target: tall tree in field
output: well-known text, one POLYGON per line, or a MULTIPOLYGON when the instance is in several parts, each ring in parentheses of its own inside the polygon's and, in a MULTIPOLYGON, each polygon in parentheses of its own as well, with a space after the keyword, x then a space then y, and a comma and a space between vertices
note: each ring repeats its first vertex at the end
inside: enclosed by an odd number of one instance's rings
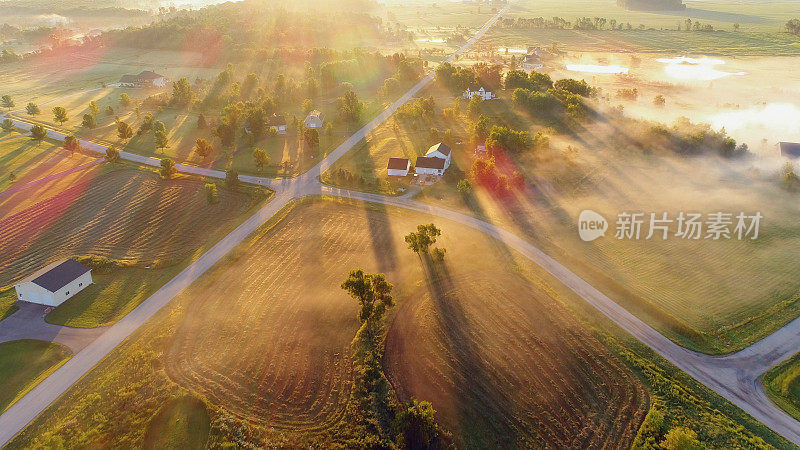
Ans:
POLYGON ((255 161, 256 166, 260 172, 264 166, 268 164, 270 159, 267 153, 264 149, 259 148, 255 148, 253 152, 253 157, 255 161))
POLYGON ((35 103, 31 102, 29 102, 26 106, 26 111, 28 115, 37 115, 41 114, 41 110, 40 109, 35 103))
POLYGON ((154 134, 154 139, 155 145, 157 149, 164 149, 169 146, 168 135, 163 131, 156 131, 154 134))
POLYGON ((404 440, 405 448, 418 449, 423 449, 440 448, 441 431, 435 419, 435 411, 430 403, 426 401, 422 401, 412 398, 409 402, 403 405, 396 418, 395 427, 402 433, 404 440))
POLYGON ((37 141, 37 146, 47 137, 47 133, 44 127, 40 125, 34 125, 31 129, 31 135, 34 140, 37 141))
POLYGON ((218 202, 218 194, 217 185, 214 183, 206 183, 205 188, 207 203, 214 204, 218 202))
POLYGON ((175 175, 177 171, 175 163, 172 159, 168 158, 161 159, 161 164, 160 173, 162 177, 166 178, 170 178, 175 175))
POLYGON ((115 162, 119 161, 120 157, 120 155, 119 150, 115 147, 111 146, 106 148, 106 160, 110 162, 115 162))
POLYGON ((3 131, 10 132, 15 130, 15 127, 12 119, 8 118, 6 118, 0 123, 0 127, 3 131))
POLYGON ((213 151, 213 146, 206 139, 197 139, 196 144, 194 150, 200 157, 204 159, 211 155, 213 151))
POLYGON ((64 140, 64 148, 72 153, 76 152, 80 147, 79 140, 73 135, 67 135, 64 140))
POLYGON ((173 89, 172 96, 170 103, 177 106, 185 107, 192 103, 194 96, 191 85, 185 77, 173 83, 173 89))
POLYGON ((105 112, 107 117, 113 116, 114 114, 114 110, 112 106, 108 105, 105 112))
POLYGON ((119 138, 123 140, 130 139, 133 135, 133 131, 130 125, 123 121, 117 121, 117 130, 119 138))
POLYGON ((100 110, 99 106, 98 105, 95 101, 90 101, 89 105, 90 113, 91 114, 95 116, 99 114, 100 110))
POLYGON ((340 119, 346 122, 357 122, 360 118, 362 112, 364 108, 364 104, 358 98, 355 92, 348 90, 342 97, 337 98, 337 107, 340 119))
POLYGON ((82 121, 82 126, 85 128, 95 128, 97 124, 96 125, 96 120, 94 115, 90 114, 84 114, 82 121))
POLYGON ((14 101, 10 95, 3 95, 0 99, 0 105, 2 105, 2 107, 7 108, 9 109, 14 107, 15 106, 15 102, 14 101))
POLYGON ((132 99, 130 97, 127 93, 122 93, 119 98, 119 102, 121 106, 125 107, 129 107, 132 103, 132 99))
POLYGON ((305 143, 311 148, 315 148, 319 146, 319 134, 317 129, 309 129, 311 128, 303 130, 303 135, 305 143))
POLYGON ((54 120, 60 124, 61 126, 65 122, 69 120, 66 109, 63 107, 58 106, 60 107, 54 107, 52 110, 54 116, 54 120))
POLYGON ((437 237, 441 235, 441 230, 432 223, 425 225, 418 225, 416 232, 409 233, 404 239, 410 249, 416 253, 427 253, 429 250, 431 245, 435 244, 437 237))
POLYGON ((347 279, 342 283, 341 287, 359 302, 360 307, 358 315, 360 321, 365 324, 369 337, 373 339, 373 331, 374 323, 380 321, 386 311, 395 304, 391 295, 393 287, 391 283, 387 282, 383 274, 374 274, 366 273, 361 269, 355 269, 350 272, 347 279))

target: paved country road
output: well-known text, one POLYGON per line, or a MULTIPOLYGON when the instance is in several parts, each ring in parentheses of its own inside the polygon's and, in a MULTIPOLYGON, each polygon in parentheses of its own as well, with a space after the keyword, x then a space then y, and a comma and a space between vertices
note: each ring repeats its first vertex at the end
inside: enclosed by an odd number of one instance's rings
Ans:
MULTIPOLYGON (((676 344, 642 321, 565 267, 520 237, 495 225, 467 215, 412 200, 409 196, 393 197, 349 191, 320 184, 319 176, 343 155, 433 79, 433 74, 429 74, 378 116, 349 138, 309 171, 295 178, 271 179, 240 175, 241 181, 270 187, 277 192, 273 199, 117 323, 108 328, 104 333, 8 409, 0 418, 0 446, 4 445, 132 333, 237 245, 290 202, 309 195, 329 195, 389 205, 433 215, 469 226, 499 240, 540 266, 622 328, 676 366, 795 444, 800 445, 800 423, 771 403, 766 396, 759 378, 768 369, 800 350, 800 317, 766 338, 739 352, 721 357, 715 357, 690 351, 676 344)), ((205 176, 224 178, 224 172, 177 163, 178 171, 205 176)), ((122 158, 158 167, 159 160, 121 151, 122 158)), ((456 53, 461 53, 480 37, 509 6, 505 7, 456 53)), ((105 152, 105 147, 97 143, 82 142, 83 147, 98 152, 105 152)), ((50 137, 63 140, 64 134, 49 130, 50 137)), ((18 121, 19 128, 29 129, 30 125, 18 121)))

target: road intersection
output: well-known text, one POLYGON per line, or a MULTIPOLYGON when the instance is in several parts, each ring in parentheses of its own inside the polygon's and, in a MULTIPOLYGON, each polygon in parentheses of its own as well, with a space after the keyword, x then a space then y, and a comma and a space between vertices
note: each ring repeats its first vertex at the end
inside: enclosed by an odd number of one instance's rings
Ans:
MULTIPOLYGON (((800 423, 777 407, 767 398, 760 380, 762 373, 800 350, 800 318, 796 319, 771 335, 741 351, 721 357, 710 356, 685 349, 664 336, 552 258, 523 239, 498 226, 471 216, 413 200, 410 196, 392 197, 346 190, 325 185, 320 182, 320 176, 353 147, 434 79, 434 73, 429 73, 406 93, 329 154, 308 172, 293 178, 275 179, 239 175, 240 181, 268 187, 276 192, 274 198, 216 244, 117 323, 111 326, 0 416, 0 446, 5 445, 27 425, 129 336, 187 287, 288 204, 304 197, 324 195, 382 204, 420 212, 460 223, 473 228, 501 241, 541 267, 626 331, 676 366, 795 444, 800 445, 800 423)), ((179 172, 224 179, 223 171, 176 163, 179 172)), ((465 51, 506 11, 507 7, 499 12, 450 58, 465 51)), ((121 158, 142 164, 160 166, 160 160, 126 152, 120 152, 121 158)), ((97 143, 84 141, 80 144, 88 150, 104 154, 107 147, 97 143)), ((64 139, 64 134, 48 129, 49 138, 64 139)), ((14 124, 21 129, 29 129, 31 125, 17 120, 14 124)))

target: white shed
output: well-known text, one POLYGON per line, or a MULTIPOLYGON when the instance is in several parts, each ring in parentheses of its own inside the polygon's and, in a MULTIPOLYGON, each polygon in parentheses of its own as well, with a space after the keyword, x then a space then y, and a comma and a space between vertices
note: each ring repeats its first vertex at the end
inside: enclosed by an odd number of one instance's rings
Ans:
POLYGON ((410 169, 410 160, 406 158, 389 158, 387 168, 387 172, 389 176, 403 177, 407 176, 410 169))
POLYGON ((69 259, 54 263, 38 271, 14 286, 19 300, 23 301, 51 306, 57 306, 92 284, 91 269, 75 260, 69 259))

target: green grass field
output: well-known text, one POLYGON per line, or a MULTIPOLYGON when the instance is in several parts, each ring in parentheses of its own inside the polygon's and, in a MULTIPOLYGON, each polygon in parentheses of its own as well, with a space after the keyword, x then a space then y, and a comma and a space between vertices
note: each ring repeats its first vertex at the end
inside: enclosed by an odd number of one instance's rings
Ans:
POLYGON ((200 449, 205 448, 209 433, 210 421, 205 404, 196 398, 189 396, 183 396, 168 401, 150 422, 144 440, 143 449, 200 449))
POLYGON ((0 391, 0 414, 4 411, 18 399, 24 395, 43 379, 54 371, 72 356, 71 352, 65 347, 59 344, 34 340, 20 340, 0 343, 0 383, 3 387, 0 391))
POLYGON ((13 304, 16 302, 16 293, 13 288, 0 292, 0 320, 1 320, 9 316, 18 310, 18 307, 13 304))
POLYGON ((768 397, 782 409, 796 419, 800 420, 800 352, 782 363, 768 371, 761 377, 768 397))
POLYGON ((187 263, 179 262, 169 266, 148 269, 140 266, 134 267, 119 267, 103 271, 93 270, 93 284, 52 310, 45 318, 47 322, 59 325, 88 328, 112 324, 124 316, 181 271, 187 263))

